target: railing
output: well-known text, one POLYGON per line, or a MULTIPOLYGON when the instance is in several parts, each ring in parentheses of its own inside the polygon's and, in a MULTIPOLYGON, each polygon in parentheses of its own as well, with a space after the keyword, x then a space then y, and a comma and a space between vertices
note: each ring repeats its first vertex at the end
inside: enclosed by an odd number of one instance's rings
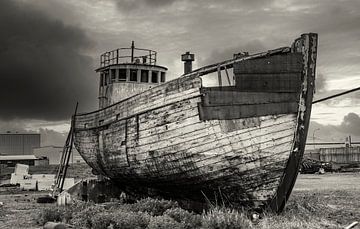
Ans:
POLYGON ((135 49, 134 44, 133 42, 131 48, 120 48, 107 52, 103 53, 100 57, 100 67, 105 67, 111 65, 125 63, 134 63, 141 64, 156 65, 156 58, 157 54, 156 51, 151 50, 147 49, 136 48, 135 49))

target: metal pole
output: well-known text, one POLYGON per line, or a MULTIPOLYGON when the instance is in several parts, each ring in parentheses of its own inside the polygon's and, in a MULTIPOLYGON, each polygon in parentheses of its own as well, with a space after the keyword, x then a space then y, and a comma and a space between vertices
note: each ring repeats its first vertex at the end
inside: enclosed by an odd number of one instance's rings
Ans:
POLYGON ((135 62, 134 61, 134 47, 135 49, 134 45, 134 41, 132 41, 131 50, 131 63, 135 62))
POLYGON ((360 90, 360 87, 358 87, 353 89, 340 93, 327 97, 314 101, 311 103, 313 104, 324 101, 337 97, 343 95, 359 90, 360 90))
POLYGON ((119 49, 117 49, 116 58, 116 64, 118 64, 119 60, 119 49))

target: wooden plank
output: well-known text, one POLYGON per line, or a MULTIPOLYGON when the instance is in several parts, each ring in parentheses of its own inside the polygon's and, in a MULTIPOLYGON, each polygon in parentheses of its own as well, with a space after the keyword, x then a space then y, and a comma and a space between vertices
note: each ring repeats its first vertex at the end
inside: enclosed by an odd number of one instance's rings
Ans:
MULTIPOLYGON (((247 178, 246 174, 250 171, 254 173, 260 173, 260 171, 266 167, 268 167, 265 172, 269 173, 273 169, 278 168, 273 165, 280 165, 280 169, 284 169, 287 160, 277 160, 273 158, 264 158, 260 167, 256 162, 252 161, 246 162, 242 162, 237 165, 230 166, 229 164, 224 162, 220 162, 215 165, 212 165, 214 169, 205 168, 199 170, 198 166, 194 168, 198 171, 193 170, 179 171, 186 174, 183 176, 177 173, 173 174, 166 174, 162 177, 180 177, 173 181, 171 181, 179 185, 183 185, 189 182, 189 177, 191 180, 191 184, 194 185, 204 182, 204 177, 207 184, 215 180, 223 179, 227 176, 233 176, 237 174, 241 174, 240 178, 239 183, 245 183, 247 178)), ((256 182, 252 181, 251 183, 256 184, 263 182, 260 176, 253 176, 256 180, 256 182)), ((282 154, 286 152, 282 152, 282 154)))
POLYGON ((157 153, 151 157, 153 158, 169 155, 173 155, 176 159, 176 154, 180 152, 185 152, 189 153, 195 157, 201 156, 199 161, 203 160, 204 155, 206 159, 210 159, 219 155, 230 156, 234 154, 239 155, 235 152, 242 151, 245 155, 254 148, 255 150, 266 149, 277 143, 281 144, 285 141, 292 141, 283 139, 287 137, 292 139, 293 135, 294 124, 284 123, 275 130, 271 127, 268 127, 268 129, 254 130, 251 132, 247 132, 240 135, 224 134, 221 137, 213 132, 206 134, 202 134, 209 131, 203 130, 198 131, 200 138, 195 135, 193 139, 189 139, 179 136, 177 141, 170 145, 168 145, 166 140, 162 146, 156 142, 157 146, 151 145, 147 147, 137 148, 136 157, 138 161, 148 157, 149 147, 153 147, 152 150, 157 153), (230 138, 229 142, 226 140, 230 138), (221 154, 222 151, 225 154, 221 154), (240 139, 243 141, 238 141, 240 139))
POLYGON ((124 100, 106 108, 91 113, 81 114, 76 116, 77 128, 83 128, 85 123, 87 123, 91 126, 95 125, 96 127, 98 121, 107 119, 111 116, 115 116, 119 113, 120 119, 139 112, 143 112, 148 109, 153 109, 160 106, 173 103, 182 99, 188 98, 193 95, 200 94, 198 88, 202 87, 201 86, 201 79, 196 77, 188 78, 181 78, 170 81, 166 83, 150 89, 144 92, 124 100))
POLYGON ((161 149, 165 147, 176 146, 177 144, 181 144, 188 143, 188 144, 183 145, 183 147, 193 145, 192 141, 202 137, 207 137, 211 138, 212 135, 216 133, 216 139, 212 139, 217 142, 232 137, 236 138, 232 144, 240 143, 248 139, 252 139, 259 135, 264 135, 270 133, 275 133, 279 131, 294 128, 295 124, 293 121, 288 121, 281 123, 280 119, 279 123, 270 125, 271 124, 265 124, 259 128, 253 128, 246 131, 240 130, 235 132, 227 133, 222 131, 220 125, 213 126, 209 121, 205 126, 203 122, 203 127, 199 126, 198 128, 181 128, 176 132, 170 136, 165 133, 162 138, 157 138, 157 136, 153 136, 152 141, 147 140, 145 145, 142 138, 140 140, 140 144, 137 152, 139 155, 141 151, 147 152, 150 150, 157 150, 161 149))
POLYGON ((302 67, 302 57, 301 53, 282 53, 276 55, 247 60, 234 64, 234 74, 243 74, 264 73, 282 73, 297 72, 301 72, 303 68, 302 67))
POLYGON ((278 73, 269 73, 263 74, 259 73, 249 74, 235 74, 235 78, 236 82, 235 86, 237 87, 239 91, 254 92, 288 92, 299 93, 301 86, 301 73, 278 73))
POLYGON ((170 145, 168 141, 169 138, 165 133, 163 138, 154 140, 153 144, 142 144, 137 147, 135 153, 139 156, 141 152, 146 153, 150 150, 156 150, 175 151, 178 150, 179 145, 182 145, 182 148, 189 146, 208 144, 207 139, 214 142, 218 141, 222 141, 227 138, 236 137, 231 141, 242 143, 240 142, 245 141, 248 139, 252 139, 260 134, 263 135, 268 133, 276 132, 287 129, 293 128, 295 125, 293 118, 288 116, 286 117, 278 117, 277 120, 265 120, 261 122, 259 128, 249 128, 246 130, 240 130, 231 133, 223 132, 220 126, 220 123, 211 123, 217 121, 214 121, 203 123, 204 127, 202 128, 194 128, 189 132, 185 132, 181 129, 178 130, 177 136, 172 136, 173 139, 170 145), (190 135, 192 137, 188 139, 186 137, 190 135), (173 147, 176 147, 172 150, 173 147))
POLYGON ((256 104, 246 105, 236 105, 214 106, 204 106, 203 104, 199 104, 199 112, 201 120, 227 120, 243 118, 264 116, 266 115, 283 114, 296 113, 298 109, 298 104, 295 102, 285 102, 283 103, 256 104))
POLYGON ((299 100, 299 97, 298 93, 288 93, 266 92, 247 92, 237 91, 237 87, 223 87, 221 88, 202 88, 201 91, 204 95, 202 99, 203 106, 225 105, 229 105, 258 104, 273 103, 284 102, 295 102, 299 100))
MULTIPOLYGON (((193 170, 197 169, 201 169, 203 174, 210 174, 223 170, 236 167, 238 166, 242 168, 237 170, 239 171, 248 170, 257 167, 261 167, 265 160, 270 160, 269 158, 274 161, 279 160, 285 160, 289 155, 291 148, 291 142, 288 140, 278 145, 266 148, 254 149, 250 152, 245 154, 241 154, 242 150, 241 152, 235 155, 230 155, 233 153, 224 151, 223 154, 218 155, 214 154, 200 160, 191 160, 196 165, 193 170), (265 150, 267 149, 273 150, 271 152, 265 150)), ((170 174, 175 171, 167 169, 162 172, 159 168, 158 172, 163 175, 170 174)), ((180 161, 176 161, 176 163, 180 163, 173 169, 177 170, 177 167, 181 167, 180 161)), ((191 173, 192 170, 183 170, 183 172, 191 173)), ((171 163, 171 161, 168 162, 171 163)))

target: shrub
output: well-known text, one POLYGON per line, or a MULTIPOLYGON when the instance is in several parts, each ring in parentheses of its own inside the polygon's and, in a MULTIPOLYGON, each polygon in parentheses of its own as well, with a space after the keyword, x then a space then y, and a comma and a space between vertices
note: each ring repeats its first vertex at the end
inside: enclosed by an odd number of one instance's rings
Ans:
POLYGON ((182 228, 186 229, 195 228, 199 228, 201 225, 201 218, 200 216, 185 210, 181 208, 178 207, 176 208, 167 209, 164 213, 164 216, 168 216, 174 219, 174 220, 182 225, 182 228))
POLYGON ((65 215, 66 216, 67 216, 66 218, 68 218, 68 214, 67 215, 65 207, 61 207, 53 206, 52 207, 48 207, 43 209, 40 213, 37 219, 37 223, 41 225, 44 225, 45 223, 50 221, 55 222, 66 222, 65 215))
POLYGON ((113 210, 109 209, 108 210, 102 207, 97 206, 93 206, 87 208, 82 211, 75 213, 72 220, 72 223, 75 228, 82 228, 105 229, 111 225, 113 229, 131 229, 135 228, 137 229, 146 228, 149 223, 150 219, 150 215, 146 213, 142 212, 129 212, 122 209, 113 210))
POLYGON ((135 212, 146 212, 153 216, 159 216, 161 215, 168 209, 179 207, 178 203, 173 201, 165 200, 154 199, 150 198, 145 198, 147 199, 142 199, 133 204, 129 205, 131 204, 124 205, 123 209, 125 210, 129 210, 135 212))
POLYGON ((206 213, 206 215, 204 212, 202 219, 202 227, 208 229, 247 229, 252 228, 252 224, 250 220, 243 213, 239 213, 238 211, 227 209, 221 209, 215 208, 206 213))
POLYGON ((119 210, 112 213, 112 219, 114 223, 114 229, 130 229, 137 228, 135 229, 147 228, 148 225, 151 217, 148 213, 140 212, 128 212, 123 210, 119 210))
POLYGON ((76 227, 74 228, 92 228, 93 226, 93 217, 96 215, 105 211, 104 207, 95 205, 89 205, 83 209, 74 207, 73 210, 72 217, 70 223, 76 227))
POLYGON ((149 224, 147 228, 150 229, 181 229, 183 228, 181 224, 177 222, 172 218, 170 216, 164 215, 162 216, 157 216, 151 217, 149 224))
POLYGON ((0 208, 0 220, 1 218, 2 217, 6 215, 6 211, 1 208, 1 205, 0 208))
POLYGON ((101 212, 103 213, 99 213, 93 216, 91 220, 91 223, 87 224, 89 225, 91 224, 93 229, 106 229, 111 225, 115 226, 114 218, 112 214, 105 212, 101 212))

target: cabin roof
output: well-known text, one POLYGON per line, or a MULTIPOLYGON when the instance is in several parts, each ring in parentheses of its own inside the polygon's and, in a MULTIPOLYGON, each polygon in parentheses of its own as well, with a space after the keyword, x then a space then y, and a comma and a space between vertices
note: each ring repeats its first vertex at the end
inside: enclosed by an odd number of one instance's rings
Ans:
POLYGON ((135 69, 143 67, 150 67, 159 68, 165 71, 166 71, 169 69, 163 66, 157 65, 144 64, 132 63, 120 63, 118 64, 111 64, 97 68, 98 69, 95 69, 96 72, 100 72, 106 70, 106 69, 117 68, 123 68, 131 66, 130 67, 130 68, 135 69))

